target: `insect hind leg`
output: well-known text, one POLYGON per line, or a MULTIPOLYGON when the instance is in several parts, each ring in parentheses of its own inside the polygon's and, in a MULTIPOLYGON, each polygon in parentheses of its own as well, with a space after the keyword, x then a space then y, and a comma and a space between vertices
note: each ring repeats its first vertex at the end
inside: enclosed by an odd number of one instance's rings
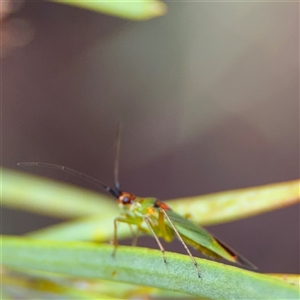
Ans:
POLYGON ((159 239, 154 230, 149 219, 146 217, 145 216, 144 221, 145 221, 147 225, 154 237, 162 253, 163 257, 164 263, 167 263, 165 255, 165 250, 159 239))
POLYGON ((139 235, 139 227, 136 231, 132 228, 131 224, 128 224, 131 232, 132 238, 132 242, 131 246, 136 246, 137 244, 138 239, 139 235))
POLYGON ((176 228, 173 223, 170 219, 168 215, 165 211, 165 210, 160 208, 161 212, 162 211, 169 222, 175 233, 182 244, 186 250, 192 260, 197 272, 199 278, 201 278, 201 277, 198 265, 195 259, 191 253, 189 249, 184 241, 176 228))

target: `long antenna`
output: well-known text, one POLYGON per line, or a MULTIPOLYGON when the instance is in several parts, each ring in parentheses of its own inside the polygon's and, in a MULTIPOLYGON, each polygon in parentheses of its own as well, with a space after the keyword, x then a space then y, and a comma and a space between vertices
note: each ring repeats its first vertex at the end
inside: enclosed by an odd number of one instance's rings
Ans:
POLYGON ((120 153, 121 135, 121 122, 119 121, 118 120, 117 127, 115 150, 115 156, 114 173, 114 177, 115 189, 120 195, 121 193, 121 189, 119 181, 119 169, 120 153))
POLYGON ((103 188, 112 195, 117 198, 120 196, 120 190, 118 190, 116 185, 116 190, 115 190, 98 180, 90 176, 80 172, 64 166, 47 163, 37 162, 19 162, 21 163, 17 163, 17 165, 22 166, 36 166, 49 168, 53 169, 57 169, 77 177, 85 180, 99 187, 103 188))

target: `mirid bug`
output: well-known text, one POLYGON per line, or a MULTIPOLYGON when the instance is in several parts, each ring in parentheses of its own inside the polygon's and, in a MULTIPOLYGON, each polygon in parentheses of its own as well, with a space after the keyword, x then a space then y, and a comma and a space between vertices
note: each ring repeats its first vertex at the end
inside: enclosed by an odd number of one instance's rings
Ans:
POLYGON ((205 255, 213 259, 219 259, 223 258, 229 261, 250 269, 257 269, 254 265, 223 242, 215 237, 203 228, 197 225, 188 219, 176 213, 165 203, 155 198, 149 197, 148 198, 138 197, 131 193, 121 191, 119 180, 119 164, 120 142, 120 126, 118 126, 116 145, 116 153, 114 171, 114 176, 115 186, 112 188, 96 179, 80 172, 64 166, 46 163, 36 162, 26 162, 18 163, 19 166, 37 166, 58 169, 69 174, 76 176, 103 188, 114 197, 117 199, 121 212, 120 216, 114 219, 114 232, 113 241, 114 249, 112 254, 114 257, 118 246, 117 233, 117 229, 118 223, 124 223, 128 224, 133 235, 133 243, 135 246, 139 232, 141 232, 153 235, 162 253, 164 262, 166 263, 165 250, 158 237, 165 239, 164 240, 170 243, 176 236, 184 247, 191 259, 196 269, 199 278, 201 277, 198 265, 195 259, 187 246, 187 244, 194 248, 205 255), (136 232, 133 231, 132 226, 136 226, 136 232))

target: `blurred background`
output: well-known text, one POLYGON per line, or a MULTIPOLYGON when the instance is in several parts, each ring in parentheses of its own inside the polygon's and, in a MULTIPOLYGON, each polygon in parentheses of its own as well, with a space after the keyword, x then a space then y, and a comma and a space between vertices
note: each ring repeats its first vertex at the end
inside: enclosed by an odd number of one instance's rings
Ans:
MULTIPOLYGON (((167 2, 168 12, 165 16, 142 22, 129 21, 54 3, 26 2, 10 8, 2 21, 2 163, 5 167, 25 171, 92 189, 96 188, 83 181, 52 170, 34 168, 20 169, 16 164, 23 161, 38 161, 65 165, 93 176, 108 184, 113 185, 113 168, 116 121, 123 122, 120 175, 123 189, 142 196, 154 196, 163 200, 290 180, 299 178, 299 3, 194 3, 167 2)), ((299 273, 299 206, 293 206, 251 218, 208 228, 215 234, 258 266, 261 272, 299 273)), ((6 209, 2 209, 2 230, 4 234, 21 234, 58 222, 52 218, 6 209)), ((177 242, 165 248, 185 253, 183 247, 177 242)), ((140 244, 156 247, 154 239, 144 237, 140 244)), ((6 12, 2 5, 2 18, 6 12)))

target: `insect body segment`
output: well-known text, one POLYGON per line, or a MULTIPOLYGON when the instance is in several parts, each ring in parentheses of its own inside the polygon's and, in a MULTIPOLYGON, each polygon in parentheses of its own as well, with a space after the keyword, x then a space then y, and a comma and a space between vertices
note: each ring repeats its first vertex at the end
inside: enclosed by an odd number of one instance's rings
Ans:
MULTIPOLYGON (((138 231, 147 233, 154 236, 164 256, 164 249, 158 239, 160 237, 164 239, 165 241, 170 242, 176 237, 180 240, 186 250, 191 258, 197 270, 198 275, 200 277, 197 264, 194 258, 188 248, 187 244, 191 246, 200 252, 214 259, 219 259, 223 258, 248 268, 255 269, 255 266, 218 239, 214 238, 208 231, 176 213, 165 203, 154 198, 144 198, 136 197, 131 199, 130 205, 122 203, 122 221, 118 217, 116 222, 120 221, 132 225, 136 225, 138 231)), ((119 199, 119 203, 124 202, 119 199)), ((118 228, 115 225, 115 230, 118 228)))
MULTIPOLYGON (((126 205, 122 211, 125 223, 136 225, 139 231, 154 235, 157 242, 159 237, 163 238, 165 241, 170 242, 176 237, 179 239, 195 264, 196 266, 196 263, 186 244, 191 246, 208 257, 218 260, 222 258, 232 262, 237 263, 247 268, 256 269, 256 267, 246 259, 237 253, 223 242, 211 235, 208 231, 176 213, 165 203, 154 198, 143 198, 137 197, 131 199, 130 205, 126 205), (143 223, 146 223, 147 227, 143 226, 143 223)), ((163 249, 159 242, 159 248, 163 249)))

